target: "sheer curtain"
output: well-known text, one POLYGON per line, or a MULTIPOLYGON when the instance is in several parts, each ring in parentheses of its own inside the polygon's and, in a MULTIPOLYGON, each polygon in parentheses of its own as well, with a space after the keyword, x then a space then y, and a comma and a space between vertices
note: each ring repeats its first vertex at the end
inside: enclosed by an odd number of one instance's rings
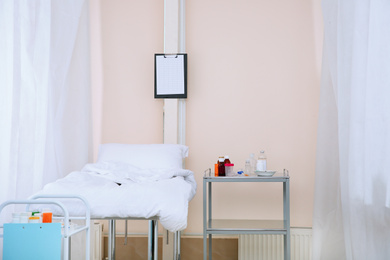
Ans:
POLYGON ((335 0, 323 1, 324 29, 324 41, 323 64, 318 137, 317 161, 313 223, 313 259, 390 259, 390 103, 390 1, 377 0, 373 1, 335 0))
POLYGON ((81 0, 52 1, 42 0, 0 0, 0 194, 0 203, 10 199, 25 199, 48 183, 62 177, 71 171, 79 169, 89 160, 91 139, 90 114, 89 55, 88 30, 88 2, 81 0))

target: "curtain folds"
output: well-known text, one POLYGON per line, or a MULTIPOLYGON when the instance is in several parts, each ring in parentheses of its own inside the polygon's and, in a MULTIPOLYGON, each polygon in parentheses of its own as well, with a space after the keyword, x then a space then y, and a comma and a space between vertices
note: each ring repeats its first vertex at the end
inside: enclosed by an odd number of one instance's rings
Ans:
POLYGON ((64 176, 71 171, 79 169, 89 161, 91 141, 89 63, 88 20, 88 1, 80 0, 54 1, 38 0, 0 0, 0 179, 0 203, 10 199, 25 199, 48 183, 64 176))
POLYGON ((324 36, 323 63, 318 136, 314 213, 313 218, 313 259, 390 259, 390 177, 390 96, 390 14, 390 1, 348 1, 328 0, 323 2, 324 36))

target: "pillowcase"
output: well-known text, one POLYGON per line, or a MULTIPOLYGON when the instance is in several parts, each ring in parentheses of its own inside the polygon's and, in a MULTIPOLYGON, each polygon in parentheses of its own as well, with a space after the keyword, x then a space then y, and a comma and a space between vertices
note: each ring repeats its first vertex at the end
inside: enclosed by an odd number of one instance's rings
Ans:
POLYGON ((117 162, 121 162, 133 165, 139 168, 144 169, 156 168, 163 169, 181 169, 183 165, 183 159, 188 156, 188 147, 184 145, 174 144, 127 144, 110 143, 106 144, 100 144, 97 162, 108 161, 117 162))

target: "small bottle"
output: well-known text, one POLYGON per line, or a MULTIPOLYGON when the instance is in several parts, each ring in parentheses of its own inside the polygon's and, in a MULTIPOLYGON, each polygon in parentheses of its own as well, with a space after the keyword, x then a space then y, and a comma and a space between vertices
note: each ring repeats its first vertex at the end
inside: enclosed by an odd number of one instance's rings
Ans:
POLYGON ((224 159, 223 157, 220 157, 218 163, 218 176, 225 176, 225 172, 224 159))
POLYGON ((251 164, 250 159, 247 159, 245 163, 245 174, 251 175, 252 172, 252 168, 251 164))
POLYGON ((215 175, 215 177, 218 177, 218 163, 214 165, 215 167, 214 171, 215 175))
POLYGON ((44 209, 42 213, 42 223, 52 223, 52 213, 50 209, 44 209))
POLYGON ((42 223, 42 213, 35 213, 34 216, 39 217, 39 223, 42 223))
POLYGON ((40 220, 38 216, 33 216, 29 217, 29 223, 40 223, 40 220))
POLYGON ((250 155, 251 170, 251 174, 254 175, 255 175, 255 173, 257 165, 257 160, 255 159, 255 155, 256 154, 252 153, 250 155))
POLYGON ((219 156, 217 162, 215 166, 215 177, 218 177, 219 175, 220 162, 218 161, 222 158, 223 159, 225 158, 223 156, 219 156))
POLYGON ((230 160, 228 155, 227 154, 224 158, 224 164, 231 164, 230 160))
POLYGON ((266 171, 267 167, 267 161, 266 156, 264 151, 260 151, 260 154, 257 161, 257 165, 256 167, 257 171, 266 171))

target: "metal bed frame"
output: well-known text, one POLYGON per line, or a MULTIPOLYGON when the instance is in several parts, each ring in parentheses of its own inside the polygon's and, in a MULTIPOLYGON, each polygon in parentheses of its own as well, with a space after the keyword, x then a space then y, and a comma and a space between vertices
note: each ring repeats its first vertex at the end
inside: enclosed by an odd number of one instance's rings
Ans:
MULTIPOLYGON (((116 230, 116 220, 126 220, 125 227, 125 238, 127 238, 127 220, 149 220, 148 241, 148 260, 158 260, 158 217, 153 217, 151 218, 113 218, 95 219, 98 220, 108 220, 108 260, 115 260, 115 252, 116 230)), ((182 232, 178 231, 174 233, 174 260, 180 260, 181 258, 180 246, 181 240, 181 233, 182 232)))

